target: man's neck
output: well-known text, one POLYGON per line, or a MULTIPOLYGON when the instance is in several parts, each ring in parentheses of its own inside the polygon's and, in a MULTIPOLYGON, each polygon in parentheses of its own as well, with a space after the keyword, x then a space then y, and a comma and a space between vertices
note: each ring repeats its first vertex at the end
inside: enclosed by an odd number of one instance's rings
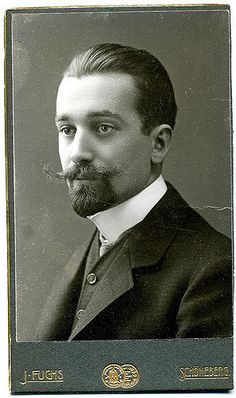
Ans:
POLYGON ((101 233, 109 243, 114 243, 123 233, 143 220, 150 211, 160 200, 164 195, 167 190, 167 186, 161 174, 157 179, 136 195, 124 202, 114 207, 98 213, 87 218, 93 222, 101 233))

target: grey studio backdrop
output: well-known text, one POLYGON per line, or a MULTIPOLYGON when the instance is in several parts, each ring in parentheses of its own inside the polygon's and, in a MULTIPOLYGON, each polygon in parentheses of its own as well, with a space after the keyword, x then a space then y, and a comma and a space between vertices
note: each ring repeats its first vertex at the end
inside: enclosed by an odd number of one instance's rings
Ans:
POLYGON ((15 224, 16 254, 17 341, 33 341, 38 316, 51 287, 53 279, 66 262, 77 245, 91 230, 91 223, 76 216, 71 207, 66 185, 62 183, 58 184, 48 180, 43 171, 44 165, 50 163, 57 171, 60 167, 57 146, 57 132, 54 124, 56 92, 64 70, 75 53, 81 49, 101 42, 115 42, 145 49, 157 56, 167 69, 174 86, 178 108, 178 116, 171 149, 165 162, 163 174, 166 179, 172 183, 190 205, 198 211, 216 229, 229 236, 231 232, 231 175, 230 122, 229 40, 228 11, 185 10, 175 11, 125 11, 109 12, 101 10, 94 12, 70 10, 67 14, 59 11, 21 13, 13 16, 13 69, 14 101, 13 106, 14 144, 15 224))

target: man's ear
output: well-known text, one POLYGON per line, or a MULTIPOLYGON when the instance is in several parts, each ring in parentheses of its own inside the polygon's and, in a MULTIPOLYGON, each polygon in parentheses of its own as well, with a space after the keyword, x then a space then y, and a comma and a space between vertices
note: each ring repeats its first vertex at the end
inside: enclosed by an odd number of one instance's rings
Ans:
POLYGON ((152 142, 152 147, 151 160, 153 164, 157 164, 162 163, 169 149, 172 133, 172 128, 167 124, 161 124, 151 131, 150 135, 152 142))

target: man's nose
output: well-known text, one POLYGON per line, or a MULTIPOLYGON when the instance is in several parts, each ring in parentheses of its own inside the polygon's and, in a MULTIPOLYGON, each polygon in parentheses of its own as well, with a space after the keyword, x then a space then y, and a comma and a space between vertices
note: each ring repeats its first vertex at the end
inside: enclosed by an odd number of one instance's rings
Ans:
POLYGON ((89 134, 88 132, 79 130, 80 131, 77 131, 71 144, 71 150, 70 154, 71 160, 75 163, 77 163, 84 160, 88 161, 92 161, 94 157, 92 147, 92 141, 90 136, 89 138, 89 134))

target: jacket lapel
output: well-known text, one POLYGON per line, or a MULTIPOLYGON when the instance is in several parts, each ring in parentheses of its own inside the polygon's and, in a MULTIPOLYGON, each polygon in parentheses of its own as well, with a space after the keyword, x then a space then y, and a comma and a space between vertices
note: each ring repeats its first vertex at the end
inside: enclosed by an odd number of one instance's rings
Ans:
POLYGON ((71 316, 72 318, 73 309, 72 307, 78 303, 74 303, 79 294, 78 287, 83 277, 83 271, 82 267, 92 240, 94 236, 94 232, 92 237, 90 236, 86 243, 84 242, 76 249, 62 270, 55 279, 53 286, 45 304, 37 327, 36 336, 36 340, 56 340, 65 339, 64 334, 66 333, 65 329, 69 326, 71 316))
POLYGON ((92 297, 82 316, 81 320, 77 322, 69 338, 69 341, 73 340, 75 336, 97 316, 97 315, 114 301, 129 290, 134 286, 130 262, 129 248, 126 240, 116 247, 116 254, 111 261, 109 253, 99 261, 106 261, 111 262, 108 269, 92 297))

